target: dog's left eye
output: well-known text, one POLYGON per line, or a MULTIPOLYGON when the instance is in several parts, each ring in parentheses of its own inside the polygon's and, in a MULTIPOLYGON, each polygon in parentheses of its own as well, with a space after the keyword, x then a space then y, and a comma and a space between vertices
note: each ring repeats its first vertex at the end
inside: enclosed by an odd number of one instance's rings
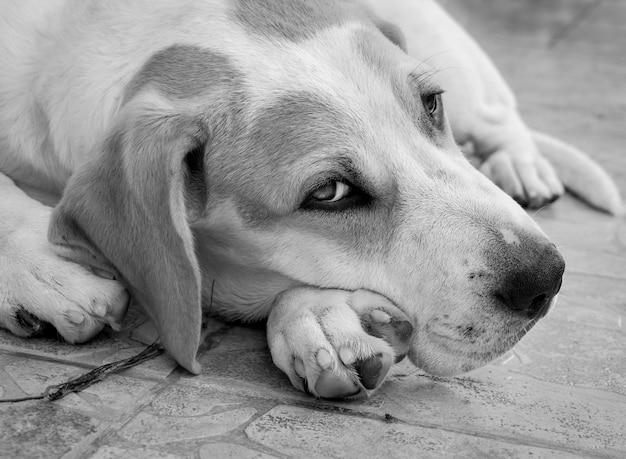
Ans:
POLYGON ((302 205, 302 208, 308 210, 327 210, 331 211, 338 210, 343 210, 361 203, 363 197, 363 193, 359 193, 358 189, 351 184, 344 181, 333 180, 325 183, 317 188, 310 194, 302 205))

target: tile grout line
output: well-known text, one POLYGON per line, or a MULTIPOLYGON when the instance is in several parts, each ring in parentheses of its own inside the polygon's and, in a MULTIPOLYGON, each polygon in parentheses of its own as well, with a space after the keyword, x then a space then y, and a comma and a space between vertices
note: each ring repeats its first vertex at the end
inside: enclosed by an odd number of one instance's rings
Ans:
POLYGON ((78 459, 91 457, 95 451, 90 451, 95 447, 97 451, 98 445, 95 445, 97 441, 109 435, 118 433, 127 424, 154 401, 158 395, 164 392, 170 387, 174 386, 181 377, 181 373, 174 370, 165 378, 161 380, 140 399, 132 412, 122 412, 118 418, 108 422, 108 424, 101 432, 88 437, 83 441, 73 446, 71 450, 62 455, 60 459, 78 459))

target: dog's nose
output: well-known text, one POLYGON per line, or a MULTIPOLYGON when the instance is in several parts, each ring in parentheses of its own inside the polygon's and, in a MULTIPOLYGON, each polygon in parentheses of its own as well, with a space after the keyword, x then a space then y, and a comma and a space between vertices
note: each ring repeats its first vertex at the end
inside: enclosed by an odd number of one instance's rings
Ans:
POLYGON ((565 266, 564 259, 553 244, 547 243, 532 248, 523 259, 517 258, 518 263, 500 282, 494 293, 496 299, 513 312, 517 314, 522 314, 530 318, 539 318, 544 316, 548 311, 551 301, 560 289, 565 266))

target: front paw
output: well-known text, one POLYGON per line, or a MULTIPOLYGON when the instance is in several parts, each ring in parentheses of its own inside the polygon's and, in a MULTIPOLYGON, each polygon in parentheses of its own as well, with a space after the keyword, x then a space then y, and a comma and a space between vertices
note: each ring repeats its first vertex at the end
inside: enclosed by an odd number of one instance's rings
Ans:
POLYGON ((299 288, 284 292, 276 301, 268 319, 267 330, 268 342, 274 363, 288 375, 294 387, 318 397, 329 398, 342 398, 358 395, 366 395, 381 385, 392 364, 402 359, 409 351, 413 330, 407 316, 383 296, 365 290, 351 291, 329 289, 299 288))
POLYGON ((47 218, 34 218, 28 228, 22 228, 7 236, 0 254, 0 328, 4 328, 21 337, 37 336, 50 325, 69 343, 78 343, 87 341, 101 331, 106 324, 119 330, 129 302, 129 295, 122 284, 103 273, 96 273, 89 269, 58 256, 46 238, 47 218))
POLYGON ((524 207, 537 208, 544 206, 556 200, 564 193, 564 189, 551 164, 542 156, 538 153, 519 152, 512 150, 500 150, 490 155, 480 167, 481 171, 503 190, 524 207))

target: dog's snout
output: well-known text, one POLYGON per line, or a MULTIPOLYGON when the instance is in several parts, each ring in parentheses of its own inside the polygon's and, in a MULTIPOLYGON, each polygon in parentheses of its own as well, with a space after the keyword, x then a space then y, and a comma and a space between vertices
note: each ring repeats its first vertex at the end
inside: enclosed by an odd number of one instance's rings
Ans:
POLYGON ((530 318, 543 317, 547 312, 552 300, 560 289, 565 266, 564 259, 553 244, 547 243, 534 248, 528 256, 515 267, 501 281, 494 293, 497 300, 514 313, 523 314, 530 318))

